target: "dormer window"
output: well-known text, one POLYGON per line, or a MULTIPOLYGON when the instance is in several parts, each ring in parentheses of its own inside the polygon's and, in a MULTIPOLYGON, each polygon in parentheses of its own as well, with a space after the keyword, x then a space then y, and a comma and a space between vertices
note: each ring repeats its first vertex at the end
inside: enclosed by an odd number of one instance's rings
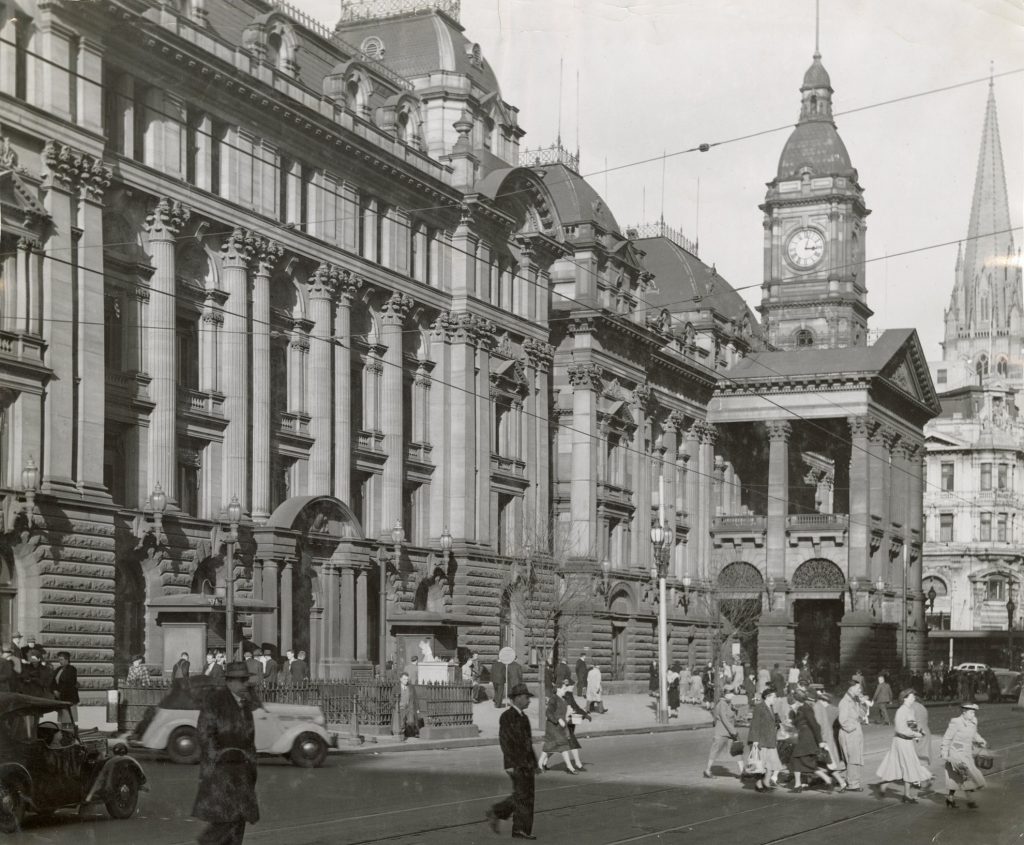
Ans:
POLYGON ((795 345, 799 348, 806 348, 814 346, 814 334, 808 329, 804 328, 797 331, 794 336, 795 338, 795 345))
POLYGON ((381 39, 376 36, 370 36, 363 40, 360 49, 369 58, 379 61, 383 59, 385 51, 384 45, 381 39))

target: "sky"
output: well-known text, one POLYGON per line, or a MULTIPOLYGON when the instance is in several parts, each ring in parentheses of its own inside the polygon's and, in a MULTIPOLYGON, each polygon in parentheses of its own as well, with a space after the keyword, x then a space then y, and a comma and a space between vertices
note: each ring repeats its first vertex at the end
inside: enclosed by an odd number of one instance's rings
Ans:
MULTIPOLYGON (((581 150, 581 168, 622 225, 659 219, 699 241, 699 256, 739 289, 754 307, 759 301, 763 262, 762 214, 759 209, 788 133, 799 116, 799 87, 815 48, 815 1, 807 0, 462 0, 461 23, 495 70, 506 101, 517 107, 526 147, 550 145, 560 133, 564 145, 581 150), (674 153, 718 141, 708 152, 674 153)), ((866 243, 871 328, 915 327, 929 359, 939 358, 944 313, 953 285, 957 240, 966 236, 991 64, 997 76, 994 83, 1013 226, 1021 226, 1024 207, 1024 5, 1014 0, 821 0, 820 49, 833 86, 836 123, 860 178, 870 210, 866 243), (865 107, 951 85, 961 87, 872 108, 865 107)), ((295 5, 330 26, 337 22, 340 0, 293 0, 295 5)))

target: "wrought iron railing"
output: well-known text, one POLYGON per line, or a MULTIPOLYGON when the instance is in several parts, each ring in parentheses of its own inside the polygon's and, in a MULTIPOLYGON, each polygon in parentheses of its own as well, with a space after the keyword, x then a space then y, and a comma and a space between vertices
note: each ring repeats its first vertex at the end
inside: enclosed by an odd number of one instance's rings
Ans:
POLYGON ((341 7, 341 20, 345 22, 385 18, 415 12, 435 9, 442 12, 459 22, 460 17, 460 0, 343 0, 341 7))
POLYGON ((692 254, 698 257, 698 242, 687 238, 681 230, 669 226, 662 220, 652 223, 631 225, 626 227, 626 234, 628 238, 633 239, 663 237, 692 254))
POLYGON ((525 149, 520 152, 519 159, 520 165, 526 167, 537 167, 549 165, 562 164, 574 172, 579 174, 580 158, 578 150, 574 155, 559 142, 549 147, 544 147, 531 150, 525 149))

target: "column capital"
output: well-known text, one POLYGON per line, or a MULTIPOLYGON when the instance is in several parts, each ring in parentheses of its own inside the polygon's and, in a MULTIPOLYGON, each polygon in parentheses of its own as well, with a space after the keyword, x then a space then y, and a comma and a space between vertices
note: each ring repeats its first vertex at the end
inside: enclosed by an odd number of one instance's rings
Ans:
POLYGON ((284 254, 284 248, 277 242, 264 237, 256 237, 252 244, 251 251, 251 258, 256 275, 269 276, 284 254))
POLYGON ((680 411, 671 411, 666 418, 663 425, 664 430, 668 433, 682 434, 685 430, 686 415, 680 411))
POLYGON ((191 210, 182 203, 165 197, 158 200, 156 205, 146 218, 145 227, 151 239, 172 240, 191 219, 191 210))
POLYGON ((589 389, 599 393, 603 388, 602 369, 599 364, 570 364, 567 369, 570 385, 575 388, 589 389))
POLYGON ((471 343, 479 347, 489 349, 495 342, 494 338, 497 328, 495 324, 489 320, 469 313, 459 313, 447 311, 442 311, 431 326, 434 337, 450 343, 471 343))
POLYGON ((719 430, 715 425, 705 422, 701 422, 700 437, 701 443, 705 445, 716 445, 719 435, 719 430))
POLYGON ((253 258, 258 243, 261 239, 249 230, 237 227, 225 239, 221 247, 222 259, 226 267, 245 268, 253 258))
POLYGON ((334 265, 326 262, 320 264, 309 278, 307 284, 308 292, 311 300, 327 300, 333 302, 338 293, 340 269, 334 265))
POLYGON ((53 139, 48 139, 45 144, 41 154, 44 168, 44 187, 50 188, 57 186, 68 192, 78 191, 83 199, 98 202, 102 201, 103 194, 112 177, 112 171, 96 158, 53 139))
POLYGON ((653 392, 649 384, 645 381, 637 385, 634 389, 633 405, 638 411, 645 416, 650 416, 652 410, 654 406, 653 396, 653 392))
POLYGON ((770 442, 788 442, 792 433, 792 426, 788 421, 782 420, 773 420, 765 422, 770 442))
POLYGON ((528 338, 523 342, 523 350, 529 365, 542 372, 549 372, 553 358, 554 350, 554 346, 548 343, 528 338))
POLYGON ((414 302, 412 298, 402 293, 395 291, 383 305, 381 309, 381 315, 384 325, 401 326, 412 309, 414 302))
POLYGON ((869 415, 848 417, 847 421, 850 431, 852 437, 860 437, 871 438, 874 433, 881 424, 869 415))

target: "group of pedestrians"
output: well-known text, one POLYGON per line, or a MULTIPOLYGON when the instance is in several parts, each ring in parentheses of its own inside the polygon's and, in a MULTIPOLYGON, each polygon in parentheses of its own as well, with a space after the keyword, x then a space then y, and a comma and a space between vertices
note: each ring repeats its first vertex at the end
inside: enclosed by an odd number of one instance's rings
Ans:
POLYGON ((57 652, 55 664, 51 662, 47 651, 31 637, 24 638, 20 633, 15 633, 10 644, 0 645, 0 692, 19 693, 36 697, 58 700, 72 704, 69 713, 72 720, 77 721, 77 706, 79 702, 78 676, 77 669, 71 662, 71 653, 66 651, 57 652))
MULTIPOLYGON (((247 648, 243 651, 243 661, 237 661, 246 667, 250 685, 286 685, 302 683, 309 680, 310 672, 305 650, 286 651, 284 662, 278 662, 269 649, 247 648)), ((188 687, 194 678, 201 676, 214 683, 224 681, 229 663, 225 651, 212 648, 206 652, 204 664, 198 672, 193 672, 189 652, 183 652, 171 668, 172 686, 188 687)), ((125 680, 125 687, 150 687, 152 680, 151 670, 142 654, 132 655, 125 680)))

